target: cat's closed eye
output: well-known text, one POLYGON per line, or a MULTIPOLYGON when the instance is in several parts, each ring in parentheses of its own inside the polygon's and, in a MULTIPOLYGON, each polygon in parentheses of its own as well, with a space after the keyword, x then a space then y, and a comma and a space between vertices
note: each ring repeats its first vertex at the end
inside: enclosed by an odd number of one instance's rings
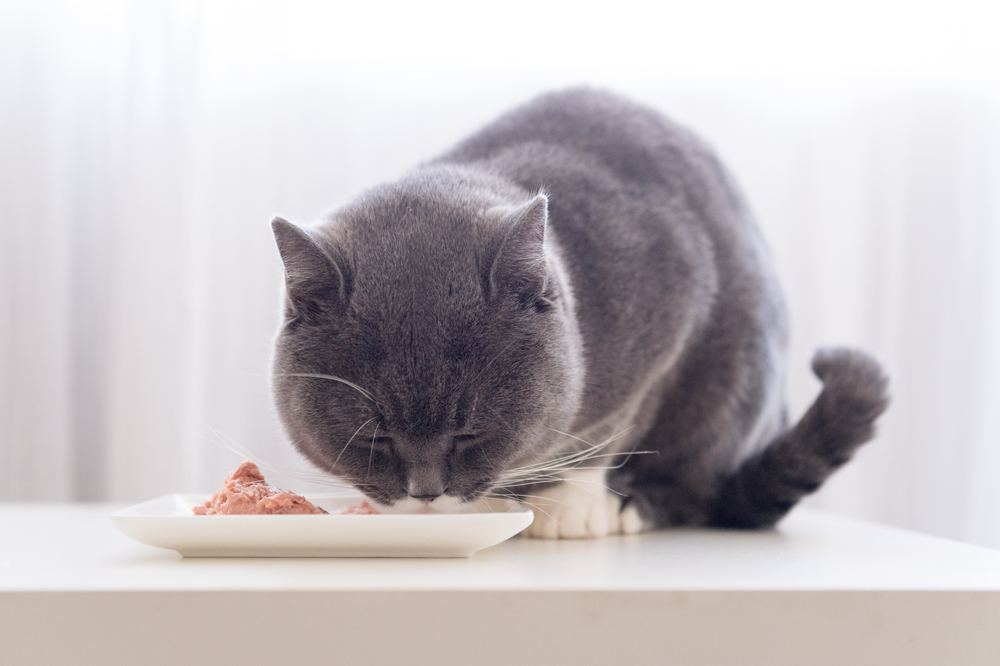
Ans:
POLYGON ((386 436, 370 436, 368 437, 359 437, 351 441, 351 445, 361 448, 381 453, 390 453, 394 450, 395 443, 392 437, 386 436))
POLYGON ((463 452, 479 445, 482 441, 480 434, 467 433, 464 433, 452 436, 452 443, 456 452, 463 452))

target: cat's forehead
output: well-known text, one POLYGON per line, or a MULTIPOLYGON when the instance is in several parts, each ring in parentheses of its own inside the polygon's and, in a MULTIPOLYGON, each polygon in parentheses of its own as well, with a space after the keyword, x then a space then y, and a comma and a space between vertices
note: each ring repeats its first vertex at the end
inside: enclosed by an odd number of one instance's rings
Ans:
POLYGON ((487 244, 479 210, 470 207, 436 205, 423 201, 418 204, 403 200, 391 202, 397 205, 375 204, 345 220, 338 241, 345 247, 357 295, 370 300, 383 299, 392 310, 410 302, 415 307, 447 306, 456 299, 466 301, 477 296, 480 290, 481 261, 487 244))
POLYGON ((339 211, 337 216, 344 232, 351 240, 374 247, 396 246, 388 249, 405 249, 407 241, 430 240, 426 249, 450 250, 461 243, 478 240, 473 232, 486 230, 483 224, 488 209, 520 200, 519 194, 481 174, 469 173, 454 167, 429 167, 417 171, 402 180, 372 188, 339 211))
POLYGON ((446 186, 431 175, 375 189, 338 212, 328 238, 347 262, 352 310, 364 329, 360 333, 375 358, 388 362, 393 354, 419 355, 462 363, 497 339, 505 338, 509 331, 494 330, 499 313, 487 303, 484 284, 488 278, 489 262, 502 235, 495 213, 502 195, 487 188, 455 191, 454 180, 446 186))
POLYGON ((380 251, 403 254, 408 250, 433 253, 453 250, 475 241, 482 222, 484 206, 464 199, 450 199, 441 194, 427 195, 418 191, 402 191, 375 198, 368 198, 362 206, 353 210, 345 222, 345 231, 353 243, 380 251))

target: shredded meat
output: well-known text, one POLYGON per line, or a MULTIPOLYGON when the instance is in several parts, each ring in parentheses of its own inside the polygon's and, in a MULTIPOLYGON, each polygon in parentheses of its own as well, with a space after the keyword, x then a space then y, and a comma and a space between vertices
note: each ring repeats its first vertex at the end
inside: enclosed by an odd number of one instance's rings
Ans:
POLYGON ((365 500, 363 500, 359 503, 348 506, 334 512, 335 514, 346 515, 375 515, 380 513, 365 500))
POLYGON ((311 503, 300 495, 268 485, 257 465, 249 461, 244 461, 225 482, 224 488, 217 492, 201 506, 195 507, 192 511, 197 515, 278 514, 324 514, 328 512, 311 503))

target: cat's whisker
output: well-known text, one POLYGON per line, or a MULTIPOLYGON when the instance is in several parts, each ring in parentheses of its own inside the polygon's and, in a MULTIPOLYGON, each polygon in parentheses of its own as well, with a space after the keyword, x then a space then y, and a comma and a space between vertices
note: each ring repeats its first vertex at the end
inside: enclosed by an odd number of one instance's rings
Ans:
POLYGON ((602 454, 587 457, 581 461, 575 461, 571 463, 556 465, 535 470, 525 471, 516 471, 512 473, 506 473, 504 478, 515 478, 526 475, 529 476, 535 473, 542 474, 556 473, 556 472, 572 470, 596 470, 603 469, 608 470, 619 469, 624 466, 632 455, 655 454, 659 451, 647 451, 633 451, 602 454), (603 458, 612 458, 625 456, 625 460, 613 465, 601 466, 586 466, 581 463, 603 458))
MULTIPOLYGON (((578 470, 610 470, 621 469, 627 461, 628 460, 612 465, 580 465, 580 464, 568 466, 556 467, 545 470, 545 472, 571 471, 578 470)), ((642 453, 657 453, 653 451, 648 451, 644 452, 634 452, 613 454, 616 456, 627 456, 642 453)), ((589 457, 585 462, 591 460, 589 457)))
POLYGON ((561 476, 549 475, 545 476, 502 480, 500 480, 495 484, 499 487, 509 487, 522 486, 545 483, 557 482, 563 480, 561 476))
POLYGON ((373 461, 374 454, 374 450, 375 442, 379 426, 381 425, 381 421, 376 424, 373 434, 371 442, 367 471, 365 477, 366 481, 370 475, 373 461))
POLYGON ((331 464, 327 473, 332 474, 337 464, 353 440, 364 427, 378 418, 377 416, 371 418, 360 426, 357 429, 347 441, 332 464, 331 464))
POLYGON ((540 501, 542 503, 546 502, 558 504, 563 506, 567 503, 554 497, 516 493, 515 491, 514 495, 519 498, 533 498, 540 501))
MULTIPOLYGON (((609 487, 605 484, 595 480, 567 478, 555 478, 549 482, 560 482, 593 485, 601 487, 612 493, 626 498, 626 495, 609 487)), ((538 482, 534 481, 530 482, 522 482, 511 484, 502 484, 495 486, 495 488, 510 489, 520 487, 537 485, 538 482)))
POLYGON ((611 493, 619 496, 623 498, 627 497, 627 495, 610 487, 603 483, 596 481, 591 481, 579 479, 570 479, 569 482, 574 483, 583 483, 592 485, 600 487, 606 490, 611 493))
POLYGON ((606 443, 592 445, 585 449, 571 452, 554 458, 524 466, 515 469, 521 470, 526 469, 531 469, 535 467, 542 466, 586 455, 590 453, 598 451, 606 445, 606 443))
POLYGON ((594 444, 579 436, 574 434, 565 432, 558 429, 552 428, 546 428, 549 430, 556 433, 570 438, 578 441, 590 447, 595 446, 594 444))
POLYGON ((527 466, 508 469, 506 475, 526 474, 530 474, 542 472, 546 472, 552 469, 561 469, 585 461, 588 456, 583 453, 568 457, 564 457, 557 459, 542 462, 527 466))
MULTIPOLYGON (((582 462, 587 462, 591 460, 606 458, 611 458, 623 456, 627 456, 645 454, 654 454, 660 452, 653 450, 635 450, 631 451, 624 451, 612 453, 606 453, 587 456, 582 462)), ((558 466, 562 467, 563 465, 558 466)))
POLYGON ((528 501, 519 500, 516 496, 512 495, 487 495, 494 497, 498 499, 507 499, 516 501, 526 505, 530 507, 534 510, 540 511, 542 513, 551 518, 551 514, 550 514, 536 504, 528 501))
POLYGON ((214 443, 243 458, 253 460, 260 467, 270 472, 308 482, 318 485, 322 485, 337 488, 351 488, 352 486, 338 479, 315 472, 287 468, 270 463, 259 456, 233 443, 231 439, 226 438, 216 431, 214 443))
POLYGON ((361 394, 366 398, 377 405, 379 403, 371 393, 357 384, 341 377, 333 375, 320 373, 276 373, 276 376, 322 379, 337 382, 343 384, 352 388, 361 394))
POLYGON ((320 473, 288 468, 273 464, 265 460, 261 457, 235 443, 231 438, 227 437, 220 432, 209 426, 211 433, 210 442, 233 453, 242 458, 254 461, 258 466, 270 472, 319 485, 323 485, 335 488, 351 488, 351 485, 320 473))
POLYGON ((561 505, 566 505, 563 501, 553 497, 547 496, 528 494, 524 494, 510 491, 503 487, 499 486, 494 486, 490 492, 497 491, 505 493, 508 497, 515 498, 519 501, 522 501, 522 498, 532 498, 545 502, 553 503, 561 505))
MULTIPOLYGON (((558 478, 563 473, 576 470, 610 470, 619 469, 626 463, 622 462, 611 465, 587 465, 582 463, 588 461, 582 461, 574 464, 570 464, 535 470, 511 474, 504 474, 501 478, 508 480, 522 480, 540 477, 554 477, 558 478)), ((616 454, 616 456, 624 455, 626 454, 616 454)))
POLYGON ((557 480, 561 478, 558 471, 536 471, 528 473, 508 474, 501 474, 496 481, 507 482, 520 482, 542 480, 550 479, 551 480, 557 480))
POLYGON ((521 487, 533 485, 538 485, 550 483, 556 483, 562 480, 562 478, 557 476, 547 476, 543 477, 538 477, 522 479, 502 480, 497 483, 497 487, 521 487))
MULTIPOLYGON (((655 453, 654 451, 601 453, 602 450, 629 431, 631 426, 611 436, 604 441, 594 445, 580 437, 554 429, 549 429, 589 445, 586 449, 568 454, 546 461, 509 470, 502 477, 498 487, 511 488, 563 481, 578 483, 588 482, 587 480, 565 478, 564 472, 575 470, 610 470, 619 469, 626 464, 632 455, 643 453, 655 453), (583 463, 599 459, 619 457, 625 456, 620 463, 613 465, 587 465, 583 463)), ((612 492, 617 492, 596 481, 588 481, 592 483, 597 483, 612 492)))
POLYGON ((496 475, 496 467, 492 461, 489 457, 486 452, 486 447, 479 447, 479 450, 489 466, 492 473, 496 475))
POLYGON ((523 477, 509 479, 501 479, 498 481, 498 485, 506 486, 519 485, 525 485, 549 482, 554 482, 562 480, 562 477, 555 475, 545 475, 541 476, 523 477))
MULTIPOLYGON (((566 454, 550 460, 509 470, 509 473, 513 473, 543 469, 547 471, 557 467, 564 467, 584 461, 598 454, 598 452, 631 431, 632 425, 610 436, 602 442, 596 444, 592 444, 581 437, 552 428, 547 429, 588 445, 586 449, 566 454)), ((610 454, 613 455, 623 455, 623 453, 610 454)))
POLYGON ((601 443, 593 444, 587 440, 577 435, 552 428, 548 428, 549 430, 578 441, 590 447, 603 447, 620 438, 632 430, 634 426, 630 425, 615 433, 614 433, 601 443))

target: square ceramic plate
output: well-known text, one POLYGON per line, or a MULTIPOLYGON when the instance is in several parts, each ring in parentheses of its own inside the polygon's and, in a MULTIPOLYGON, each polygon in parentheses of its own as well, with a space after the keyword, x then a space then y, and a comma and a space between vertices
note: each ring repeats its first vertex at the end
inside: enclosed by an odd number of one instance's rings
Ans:
MULTIPOLYGON (((528 508, 502 506, 488 512, 453 514, 302 515, 245 515, 195 516, 191 508, 204 502, 207 496, 187 495, 167 495, 138 504, 113 514, 112 521, 121 532, 142 543, 175 550, 185 557, 467 557, 480 550, 497 544, 519 533, 530 525, 534 516, 528 508)), ((309 501, 331 512, 361 501, 361 496, 309 496, 309 501)))

